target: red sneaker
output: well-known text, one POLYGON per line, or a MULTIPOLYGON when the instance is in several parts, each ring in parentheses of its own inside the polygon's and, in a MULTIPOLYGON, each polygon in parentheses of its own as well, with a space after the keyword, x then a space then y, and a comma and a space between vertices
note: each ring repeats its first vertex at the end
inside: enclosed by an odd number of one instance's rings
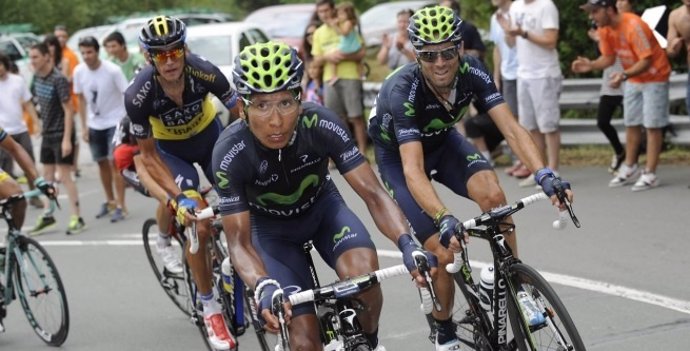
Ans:
POLYGON ((220 313, 216 313, 204 318, 204 322, 208 333, 208 340, 211 346, 216 350, 230 350, 236 348, 236 339, 231 335, 223 317, 220 313))

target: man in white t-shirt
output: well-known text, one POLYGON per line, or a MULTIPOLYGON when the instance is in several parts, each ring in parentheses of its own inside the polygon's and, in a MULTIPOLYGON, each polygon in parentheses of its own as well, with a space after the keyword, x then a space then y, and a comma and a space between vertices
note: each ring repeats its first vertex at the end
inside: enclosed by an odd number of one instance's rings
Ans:
POLYGON ((73 76, 73 85, 74 93, 78 95, 80 100, 80 109, 79 114, 81 119, 83 140, 89 143, 93 159, 98 163, 101 180, 107 200, 102 206, 95 218, 103 218, 112 212, 111 222, 122 220, 126 214, 126 208, 124 202, 124 183, 112 161, 113 145, 113 137, 118 123, 126 114, 124 103, 124 93, 128 84, 123 72, 116 64, 99 58, 99 43, 94 37, 88 36, 81 39, 78 44, 83 61, 75 68, 73 76), (117 192, 117 197, 113 193, 113 182, 117 192))
MULTIPOLYGON (((19 144, 20 144, 31 158, 35 166, 35 160, 32 142, 26 123, 23 118, 23 113, 25 109, 34 122, 34 124, 38 129, 38 120, 36 111, 31 100, 32 96, 23 78, 19 75, 10 73, 10 68, 12 65, 11 59, 7 56, 0 52, 0 93, 0 123, 0 127, 19 144)), ((8 152, 0 149, 0 168, 14 177, 14 160, 8 152)), ((35 207, 42 209, 43 205, 39 198, 31 198, 30 203, 35 207)), ((29 182, 29 186, 32 190, 35 186, 29 182)))
MULTIPOLYGON (((516 47, 518 66, 517 73, 518 111, 520 123, 531 132, 533 137, 539 148, 546 151, 548 167, 557 172, 559 166, 560 132, 559 128, 560 116, 559 98, 561 90, 562 79, 557 50, 556 50, 559 32, 559 24, 558 11, 552 0, 516 0, 510 7, 510 24, 503 27, 506 34, 507 45, 516 47)), ((535 184, 532 176, 528 177, 519 184, 523 186, 531 186, 535 184)))

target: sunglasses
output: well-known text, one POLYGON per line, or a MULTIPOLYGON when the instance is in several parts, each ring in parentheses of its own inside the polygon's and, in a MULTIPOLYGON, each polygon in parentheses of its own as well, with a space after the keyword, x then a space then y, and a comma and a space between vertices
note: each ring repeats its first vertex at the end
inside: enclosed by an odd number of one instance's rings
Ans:
POLYGON ((458 56, 458 49, 455 45, 450 47, 442 50, 436 51, 417 51, 417 57, 423 61, 432 63, 436 61, 440 55, 443 61, 448 61, 453 59, 458 56))
POLYGON ((150 53, 152 60, 163 63, 170 59, 176 60, 184 56, 185 51, 183 47, 178 48, 164 51, 156 51, 150 53))

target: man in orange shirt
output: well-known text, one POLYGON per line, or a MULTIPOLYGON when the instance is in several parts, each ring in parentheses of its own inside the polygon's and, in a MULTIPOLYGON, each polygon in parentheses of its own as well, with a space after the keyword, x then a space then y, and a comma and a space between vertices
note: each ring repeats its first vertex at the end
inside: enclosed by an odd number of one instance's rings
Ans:
MULTIPOLYGON (((68 31, 64 25, 56 25, 54 29, 54 34, 58 39, 62 48, 62 56, 67 59, 68 65, 63 71, 69 83, 71 103, 74 110, 72 111, 79 111, 79 101, 78 97, 74 92, 72 86, 72 78, 74 69, 79 63, 79 58, 66 44, 69 37, 68 31)), ((75 138, 76 142, 74 146, 74 168, 75 176, 79 176, 78 162, 79 152, 79 144, 78 142, 79 138, 75 138)), ((77 133, 76 132, 76 128, 72 129, 77 133)), ((73 125, 76 127, 76 123, 73 125)), ((83 128, 85 126, 79 126, 83 128)))
POLYGON ((641 191, 656 187, 659 183, 656 172, 663 139, 662 129, 669 124, 669 79, 671 68, 665 52, 657 42, 650 27, 638 16, 632 13, 618 13, 615 0, 590 0, 581 7, 597 25, 600 39, 599 46, 601 54, 595 61, 581 56, 573 61, 571 67, 573 72, 580 73, 603 69, 614 64, 617 55, 625 70, 612 74, 610 85, 615 88, 624 83, 624 123, 626 127, 626 158, 618 173, 609 183, 609 187, 618 187, 630 183, 640 170, 637 165, 639 145, 641 141, 642 126, 646 127, 647 145, 646 151, 647 156, 645 169, 632 187, 632 191, 641 191))

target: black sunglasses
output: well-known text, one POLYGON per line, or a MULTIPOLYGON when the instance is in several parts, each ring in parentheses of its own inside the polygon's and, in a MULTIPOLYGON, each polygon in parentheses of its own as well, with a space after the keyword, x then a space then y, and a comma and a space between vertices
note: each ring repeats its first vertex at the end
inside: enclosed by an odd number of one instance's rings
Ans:
POLYGON ((452 60, 458 56, 458 49, 455 45, 450 47, 442 50, 434 51, 417 51, 417 57, 423 61, 432 63, 436 61, 439 56, 440 55, 443 60, 446 61, 452 60))

